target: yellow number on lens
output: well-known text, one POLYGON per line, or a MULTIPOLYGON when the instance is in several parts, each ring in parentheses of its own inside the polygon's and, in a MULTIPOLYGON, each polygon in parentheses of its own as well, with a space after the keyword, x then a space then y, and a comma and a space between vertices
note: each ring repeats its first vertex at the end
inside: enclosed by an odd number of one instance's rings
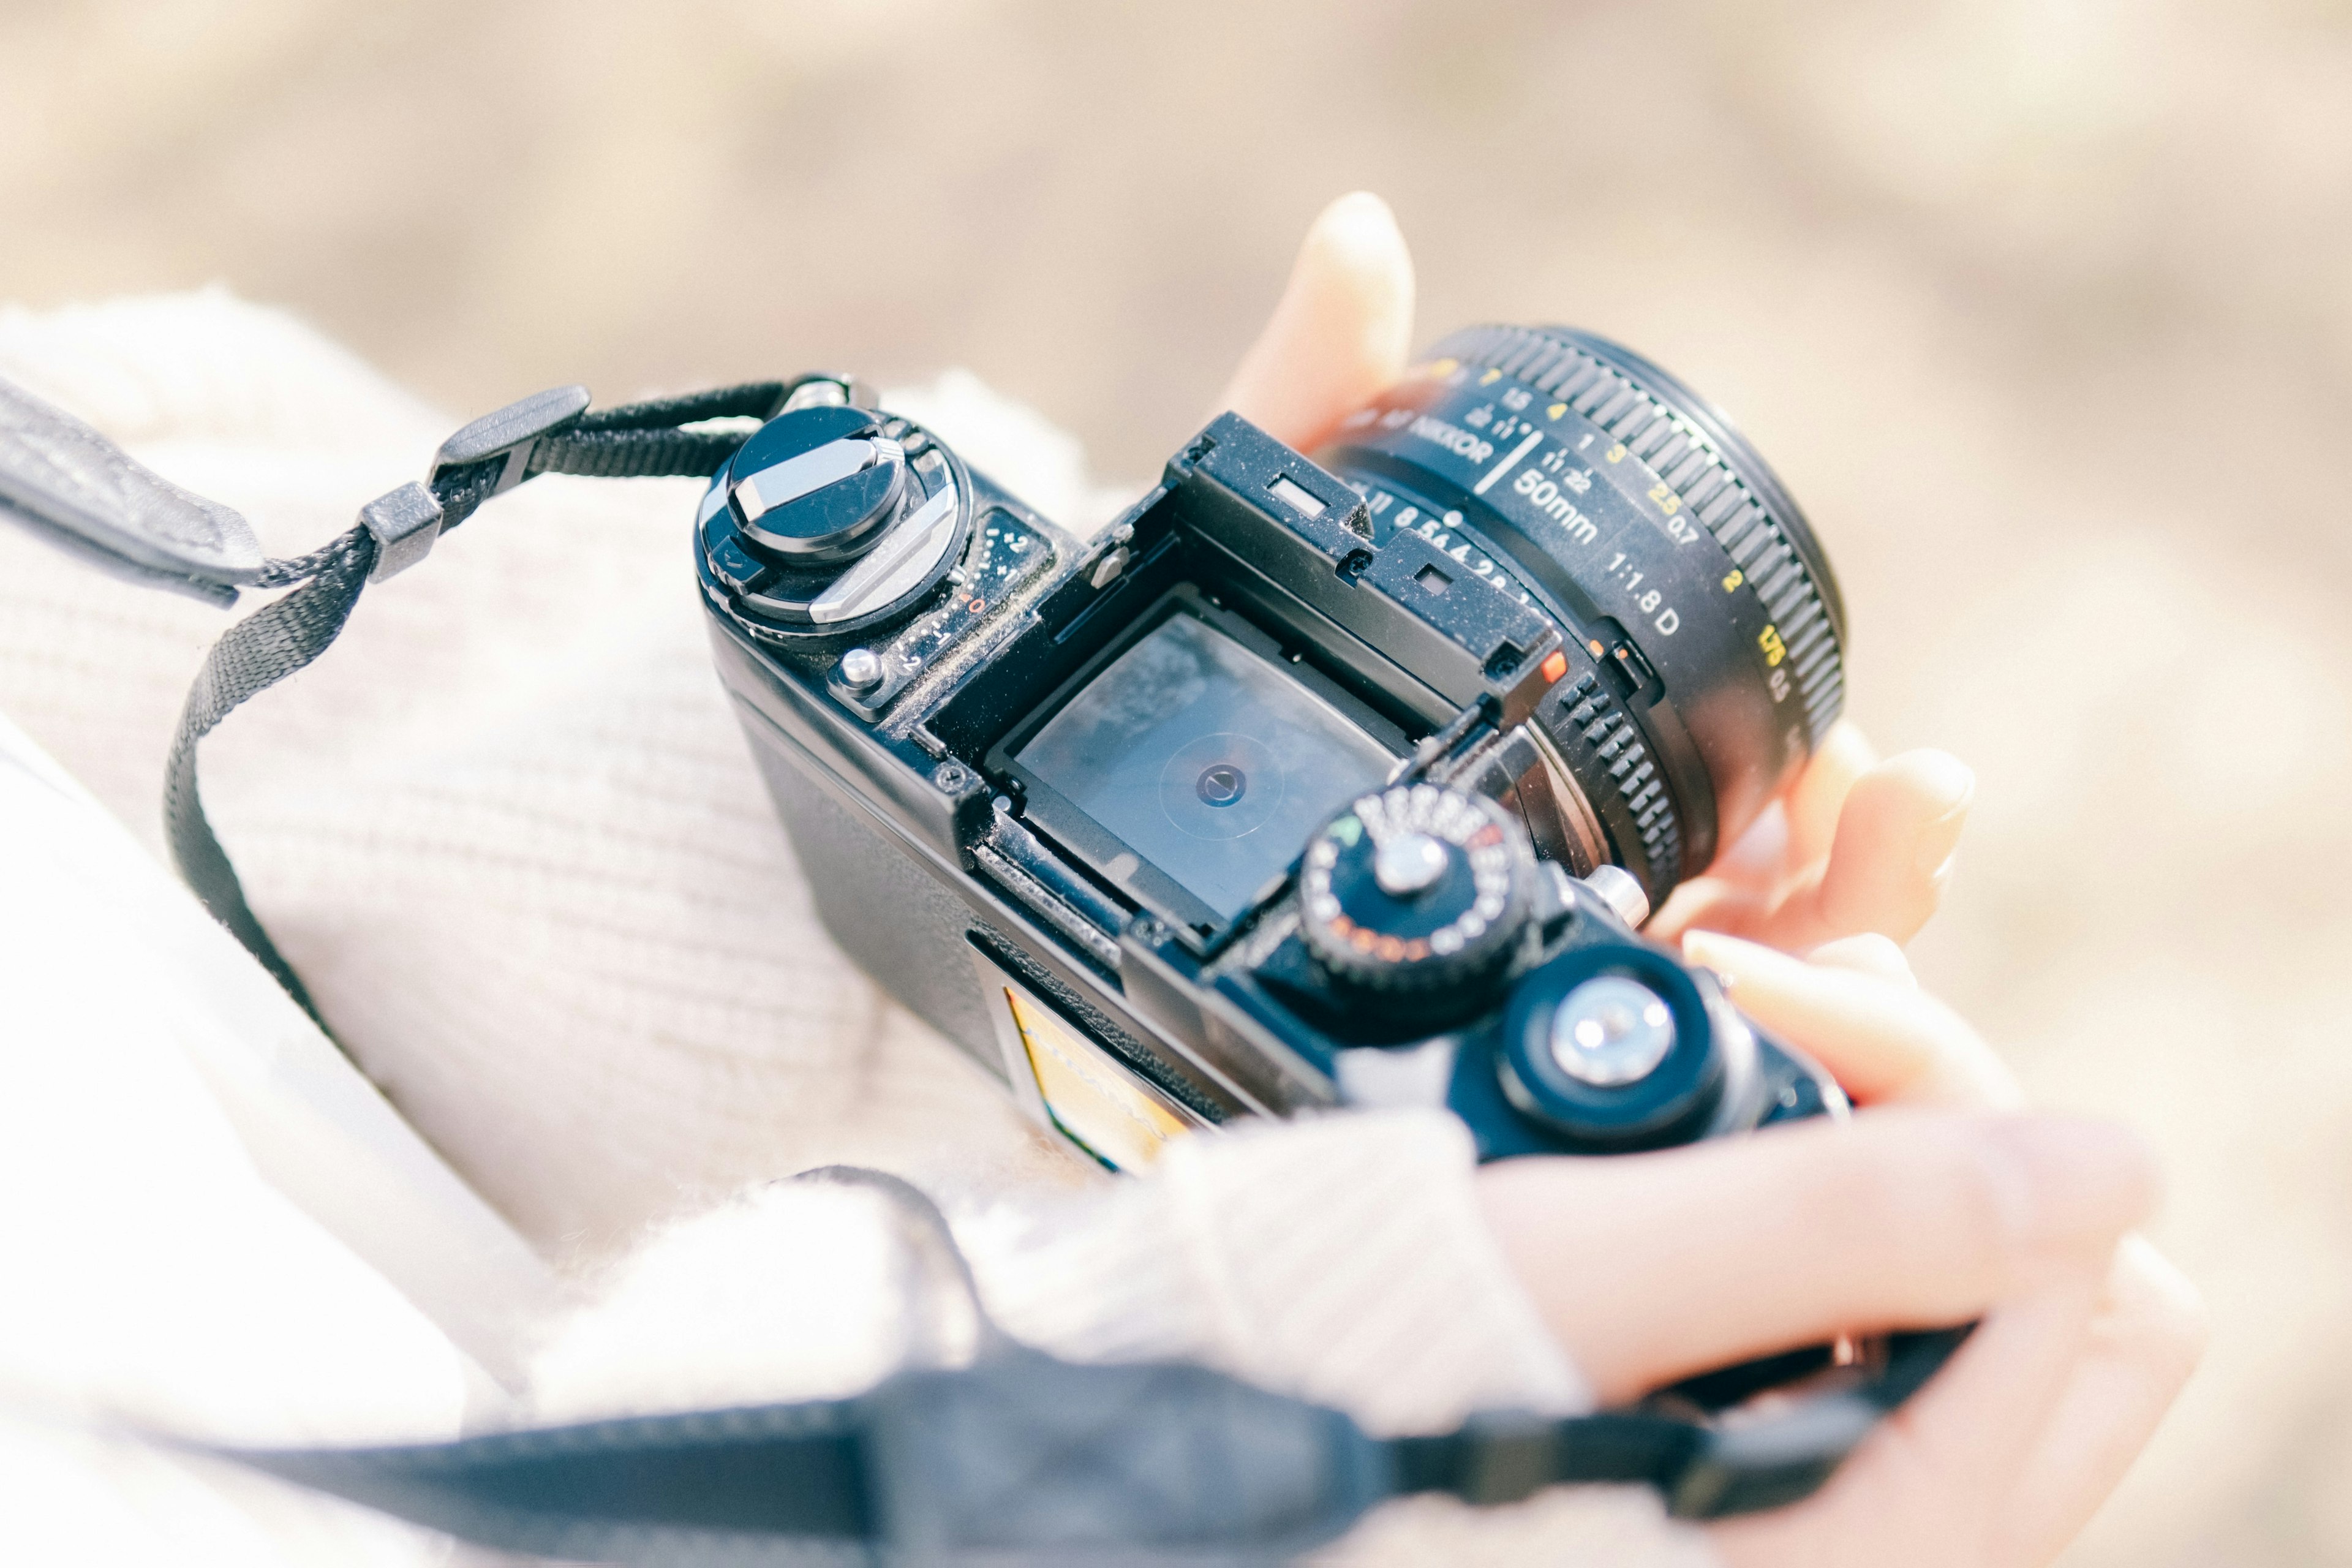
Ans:
POLYGON ((1766 657, 1768 667, 1776 668, 1785 658, 1787 650, 1776 626, 1768 625, 1759 635, 1759 642, 1766 657))
POLYGON ((1604 455, 1606 460, 1614 463, 1621 461, 1626 454, 1628 447, 1622 442, 1618 442, 1611 447, 1604 455))
POLYGON ((1656 502, 1664 513, 1671 516, 1679 510, 1681 503, 1680 498, 1666 485, 1662 482, 1652 487, 1648 493, 1650 498, 1656 502))
POLYGON ((1722 581, 1722 588, 1727 593, 1736 590, 1745 580, 1743 571, 1735 567, 1722 581))

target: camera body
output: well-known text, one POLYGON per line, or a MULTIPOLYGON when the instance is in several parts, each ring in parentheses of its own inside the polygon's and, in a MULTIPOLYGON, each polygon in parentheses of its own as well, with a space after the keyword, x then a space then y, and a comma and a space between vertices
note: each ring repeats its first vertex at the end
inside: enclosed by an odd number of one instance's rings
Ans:
MULTIPOLYGON (((1241 1117, 1345 1105, 1444 1105, 1469 1124, 1483 1156, 1645 1149, 1844 1109, 1828 1075, 1741 1017, 1716 983, 1635 930, 1688 858, 1711 855, 1727 793, 1763 798, 1804 752, 1794 725, 1778 754, 1707 778, 1707 749, 1758 732, 1717 679, 1683 718, 1673 704, 1675 664, 1597 604, 1566 606, 1500 538, 1504 524, 1407 504, 1360 459, 1346 479, 1227 414, 1171 458, 1158 487, 1091 541, 1045 519, 845 378, 811 378, 715 479, 698 517, 696 557, 719 669, 833 938, 899 1000, 999 1076, 1038 1122, 1110 1169, 1145 1165, 1169 1138, 1241 1117)), ((1505 444, 1423 411, 1486 371, 1446 359, 1359 420, 1464 461, 1463 491, 1496 489, 1505 444)), ((1515 443, 1523 456, 1574 430, 1563 401, 1557 427, 1515 443)), ((1549 479, 1511 491, 1541 512, 1549 479)), ((1601 533, 1591 510, 1570 507, 1569 527, 1601 533)))

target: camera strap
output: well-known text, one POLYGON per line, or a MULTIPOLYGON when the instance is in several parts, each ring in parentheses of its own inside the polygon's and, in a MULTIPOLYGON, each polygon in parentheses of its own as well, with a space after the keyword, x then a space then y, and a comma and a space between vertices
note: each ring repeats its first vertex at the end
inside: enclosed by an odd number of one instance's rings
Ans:
POLYGON ((1633 1409, 1559 1419, 1486 1412, 1451 1434, 1381 1439, 1367 1435, 1344 1413, 1271 1392, 1196 1363, 1079 1364, 1016 1346, 956 1369, 906 1370, 855 1398, 627 1418, 486 1435, 439 1444, 324 1449, 213 1449, 206 1452, 484 1546, 562 1559, 680 1568, 760 1563, 1251 1563, 1281 1562, 1336 1538, 1388 1499, 1431 1492, 1482 1507, 1512 1504, 1556 1484, 1641 1484, 1655 1489, 1673 1517, 1699 1521, 1770 1509, 1809 1496, 1882 1416, 1940 1365, 1958 1331, 1904 1337, 1885 1374, 1847 1394, 1815 1396, 1743 1428, 1633 1409))
POLYGON ((167 761, 163 806, 167 841, 181 874, 211 914, 229 930, 324 1029, 325 1024, 301 981, 252 911, 236 871, 206 818, 197 784, 198 744, 237 705, 309 665, 336 640, 367 584, 409 568, 488 500, 545 472, 596 477, 709 476, 803 383, 822 376, 761 382, 592 411, 584 386, 551 388, 467 424, 441 445, 424 481, 407 483, 366 504, 349 531, 304 556, 265 560, 247 522, 235 511, 175 487, 138 464, 92 427, 0 380, 0 512, 115 575, 230 605, 243 588, 293 590, 236 625, 210 649, 187 697, 167 761))
POLYGON ((1514 1503, 1556 1483, 1648 1484, 1678 1518, 1705 1519, 1771 1508, 1810 1494, 1882 1417, 1933 1374, 1968 1330, 1895 1336, 1883 1367, 1737 1425, 1665 1402, 1569 1418, 1485 1412, 1450 1434, 1377 1439, 1344 1414, 1189 1363, 1081 1364, 1019 1345, 990 1321, 944 1216, 919 1189, 884 1173, 835 1166, 795 1178, 866 1186, 892 1203, 931 1284, 961 1294, 979 1354, 961 1367, 923 1357, 858 1397, 618 1419, 479 1436, 446 1443, 330 1449, 210 1449, 215 1455, 497 1550, 657 1568, 918 1563, 1244 1564, 1277 1563, 1336 1538, 1386 1499, 1433 1492, 1481 1506, 1514 1503))

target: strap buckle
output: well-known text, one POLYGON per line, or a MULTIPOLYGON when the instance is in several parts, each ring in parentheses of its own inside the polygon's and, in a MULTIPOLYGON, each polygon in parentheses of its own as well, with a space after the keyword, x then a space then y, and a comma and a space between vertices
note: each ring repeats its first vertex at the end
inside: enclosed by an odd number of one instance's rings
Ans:
POLYGON ((1861 1391, 1806 1398, 1774 1415, 1738 1425, 1706 1427, 1703 1442, 1674 1478, 1661 1487, 1670 1515, 1683 1519, 1711 1519, 1769 1510, 1813 1494, 1885 1414, 1880 1404, 1861 1391))
POLYGON ((425 483, 435 489, 446 470, 484 463, 503 457, 506 463, 488 495, 499 496, 528 478, 530 461, 538 441, 572 425, 587 410, 592 397, 585 385, 572 384, 539 392, 467 424, 445 441, 436 454, 425 483))

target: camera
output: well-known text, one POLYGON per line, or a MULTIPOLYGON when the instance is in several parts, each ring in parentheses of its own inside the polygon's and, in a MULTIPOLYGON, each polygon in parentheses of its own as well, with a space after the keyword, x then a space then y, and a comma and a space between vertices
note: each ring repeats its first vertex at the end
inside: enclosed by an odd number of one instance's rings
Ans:
POLYGON ((1638 935, 1646 914, 1759 816, 1823 737, 1842 706, 1843 612, 1825 556, 1779 480, 1727 418, 1660 367, 1581 331, 1488 325, 1452 334, 1308 457, 1229 413, 1182 447, 1150 492, 1090 540, 1046 520, 848 376, 810 375, 716 475, 698 509, 694 552, 719 668, 832 936, 893 994, 1003 1079, 1039 1123, 1112 1170, 1147 1165, 1169 1139, 1239 1118, 1344 1105, 1445 1106, 1469 1125, 1482 1156, 1642 1150, 1845 1110, 1822 1069, 1742 1017, 1714 977, 1638 935))
MULTIPOLYGON (((1727 420, 1657 366, 1587 332, 1492 326, 1458 333, 1341 425, 1312 458, 1229 413, 1185 445, 1151 491, 1091 540, 1047 521, 850 377, 820 374, 594 410, 583 387, 555 387, 476 420, 444 442, 426 478, 376 498, 347 533, 303 557, 266 560, 237 516, 147 474, 92 430, 1 384, 17 439, 0 445, 4 510, 127 575, 229 603, 244 584, 292 590, 228 631, 205 659, 166 764, 165 820, 175 859, 201 899, 306 1009, 310 998, 250 910, 199 804, 195 749, 225 714, 327 649, 367 583, 415 565, 444 531, 533 473, 713 475, 697 513, 694 552, 719 668, 833 937, 900 1000, 1003 1079, 1039 1124, 1113 1172, 1146 1167, 1171 1140, 1241 1118, 1349 1105, 1448 1108, 1469 1128, 1481 1158, 1655 1149, 1848 1110, 1831 1077, 1741 1016, 1717 978, 1638 934, 1652 908, 1756 818, 1822 740, 1842 702, 1843 615, 1826 560, 1778 480, 1727 420)), ((1077 1367, 1002 1343, 969 1369, 902 1372, 865 1400, 717 1412, 660 1416, 414 1447, 227 1455, 489 1544, 577 1542, 614 1523, 573 1510, 616 1456, 663 1521, 724 1515, 766 1539, 805 1538, 778 1485, 836 1523, 867 1520, 864 1481, 840 1466, 841 1443, 965 1405, 988 1416, 901 1478, 919 1514, 1020 1447, 1065 1449, 1073 1400, 1094 1436, 1126 1425, 1160 1453, 1171 1423, 1195 1449, 1280 1447, 1321 1510, 1330 1473, 1348 1480, 1332 1530, 1391 1490, 1508 1502, 1551 1480, 1648 1481, 1681 1518, 1752 1511, 1805 1497, 1968 1336, 1966 1327, 1806 1345, 1684 1379, 1627 1408, 1547 1422, 1502 1412, 1381 1448, 1343 1416, 1183 1366, 1077 1367), (518 1442, 555 1464, 550 1510, 508 1509, 518 1442)), ((1052 1530, 1091 1510, 1106 1542, 1151 1531, 1115 1466, 1095 1490, 1047 1479, 1052 1530)), ((1265 1546, 1264 1512, 1179 1521, 1265 1546)), ((897 1177, 849 1172, 913 1201, 935 1228, 939 1213, 897 1177)))

